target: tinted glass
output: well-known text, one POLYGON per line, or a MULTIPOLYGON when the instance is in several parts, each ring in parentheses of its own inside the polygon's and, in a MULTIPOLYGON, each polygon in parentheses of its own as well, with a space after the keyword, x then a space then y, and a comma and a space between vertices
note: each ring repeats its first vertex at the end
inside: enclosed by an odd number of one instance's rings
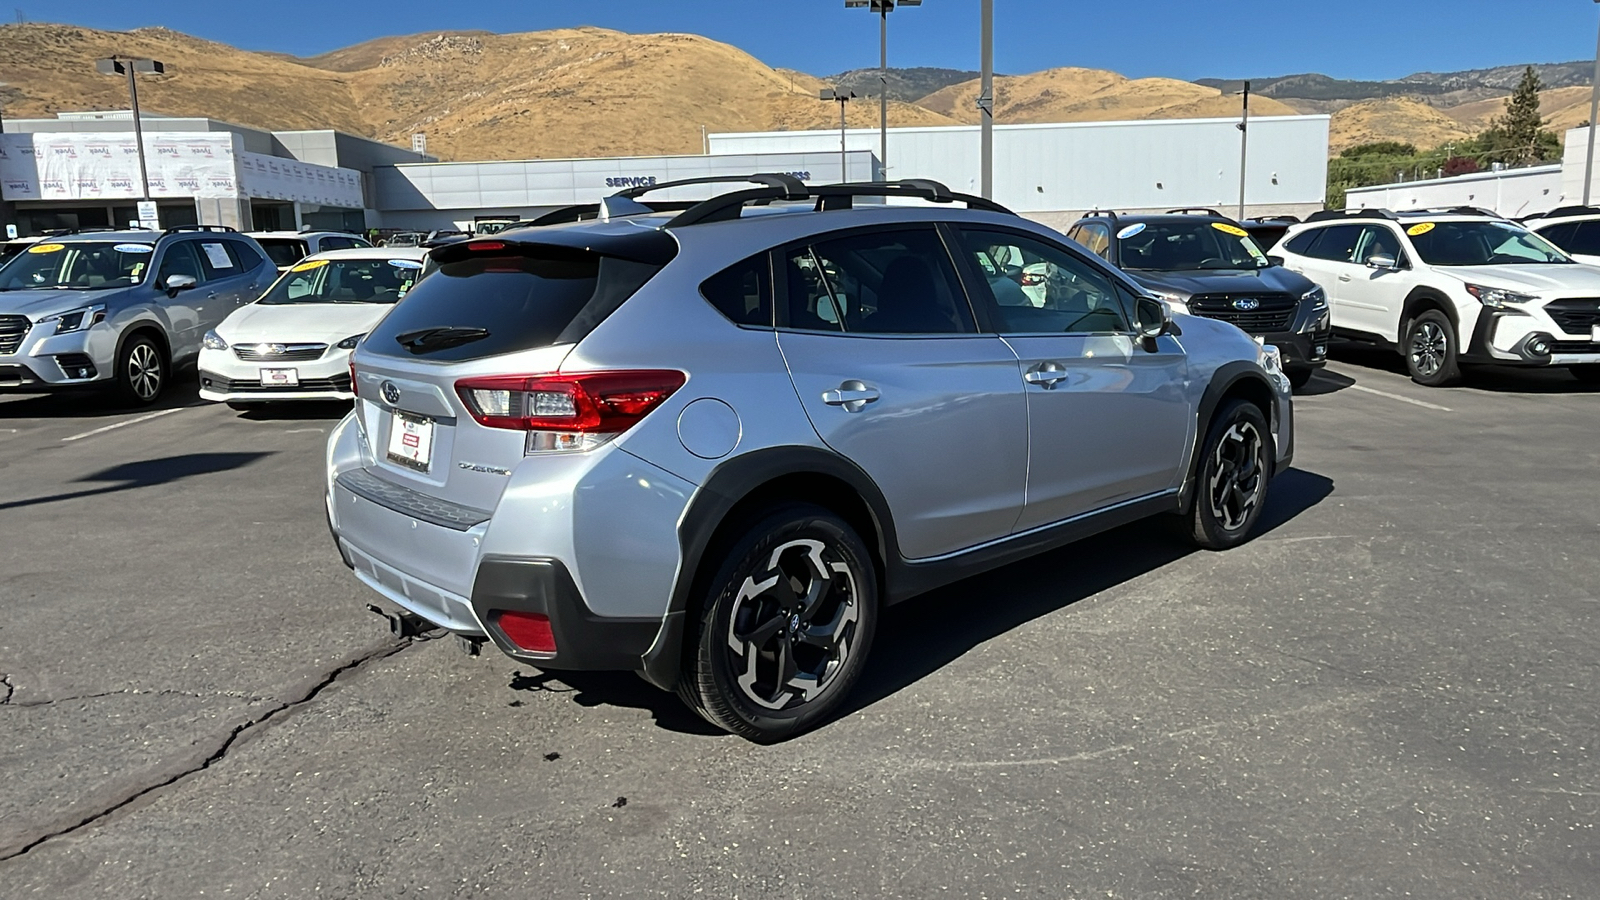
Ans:
POLYGON ((307 255, 307 247, 304 241, 293 239, 279 239, 266 238, 257 240, 276 267, 289 267, 307 255))
POLYGON ((1141 223, 1122 230, 1119 239, 1122 268, 1128 269, 1165 271, 1198 270, 1255 269, 1267 266, 1266 254, 1244 230, 1230 223, 1202 220, 1141 223))
POLYGON ((1080 242, 1089 250, 1103 259, 1109 259, 1110 253, 1110 230, 1106 225, 1097 223, 1084 226, 1083 236, 1080 242))
POLYGON ((520 246, 521 255, 473 256, 445 263, 421 280, 374 330, 362 346, 377 354, 447 361, 474 359, 560 343, 575 343, 659 271, 659 266, 604 257, 587 251, 541 246, 520 246))
POLYGON ((391 304, 403 298, 417 282, 421 274, 420 263, 402 260, 409 265, 397 266, 390 261, 381 259, 331 260, 317 259, 298 264, 275 283, 259 302, 268 305, 314 303, 368 303, 391 304))
POLYGON ((1364 226, 1352 224, 1331 226, 1320 231, 1318 239, 1305 255, 1315 258, 1334 261, 1347 262, 1352 261, 1356 243, 1360 238, 1364 226))
POLYGON ((1590 255, 1600 255, 1600 220, 1580 222, 1564 223, 1538 232, 1541 236, 1567 253, 1590 255))
POLYGON ((209 280, 229 278, 242 274, 242 270, 238 266, 230 254, 224 241, 195 241, 203 270, 209 280))
POLYGON ((248 245, 238 241, 229 241, 226 245, 240 271, 249 271, 255 269, 262 261, 261 255, 248 245))
POLYGON ((158 275, 157 285, 164 286, 171 275, 185 275, 195 278, 197 283, 202 283, 206 280, 193 241, 180 241, 169 245, 164 252, 158 275))
POLYGON ((1447 266, 1547 263, 1571 263, 1569 259, 1549 242, 1517 225, 1498 221, 1458 221, 1409 225, 1406 230, 1419 256, 1430 265, 1447 266))
POLYGON ((1374 256, 1388 256, 1400 261, 1405 260, 1405 255, 1401 249, 1398 236, 1387 226, 1373 224, 1363 226, 1352 260, 1365 264, 1374 256))
POLYGON ((1302 232, 1286 242, 1284 246, 1286 251, 1302 256, 1309 255, 1309 250, 1326 229, 1313 229, 1302 232))
POLYGON ((772 323, 772 293, 770 281, 770 267, 768 255, 763 253, 740 262, 702 283, 701 292, 723 315, 739 325, 771 327, 772 323))
POLYGON ((143 280, 152 257, 151 245, 140 243, 88 242, 55 243, 47 240, 36 243, 9 259, 0 270, 0 291, 42 289, 90 290, 129 286, 143 280))
POLYGON ((961 229, 961 245, 984 277, 1003 333, 1015 334, 1128 332, 1127 318, 1113 281, 1093 265, 1065 249, 1025 235, 1007 231, 961 229), (996 257, 1015 254, 1021 265, 1017 276, 994 264, 996 257))
POLYGON ((976 327, 938 232, 930 228, 863 233, 824 241, 786 253, 784 265, 788 291, 788 325, 793 328, 872 334, 952 334, 976 332, 976 327))

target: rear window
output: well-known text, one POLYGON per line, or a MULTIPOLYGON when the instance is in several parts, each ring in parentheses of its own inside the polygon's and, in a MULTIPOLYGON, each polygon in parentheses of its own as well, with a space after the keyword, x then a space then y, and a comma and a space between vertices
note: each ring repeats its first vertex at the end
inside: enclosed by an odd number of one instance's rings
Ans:
POLYGON ((307 256, 307 246, 304 241, 293 239, 258 239, 258 242, 276 267, 282 268, 290 266, 307 256))
POLYGON ((624 260, 575 249, 537 245, 520 247, 521 255, 476 256, 445 262, 418 283, 368 337, 363 348, 380 355, 423 358, 435 361, 459 361, 501 355, 554 344, 578 342, 660 270, 660 265, 624 260))

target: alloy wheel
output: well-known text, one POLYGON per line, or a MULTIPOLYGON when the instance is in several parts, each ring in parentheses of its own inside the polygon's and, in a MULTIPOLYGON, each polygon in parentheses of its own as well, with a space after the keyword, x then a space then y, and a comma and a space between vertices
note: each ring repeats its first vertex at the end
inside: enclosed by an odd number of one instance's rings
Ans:
POLYGON ((853 570, 841 555, 816 539, 797 539, 776 547, 769 556, 766 571, 746 578, 733 602, 726 639, 731 665, 741 692, 752 702, 767 710, 782 710, 813 701, 825 692, 843 669, 855 647, 860 614, 859 595, 853 570))
POLYGON ((1409 351, 1411 365, 1416 372, 1424 377, 1430 377, 1438 373, 1444 364, 1448 345, 1448 339, 1444 331, 1436 322, 1426 321, 1417 325, 1412 334, 1409 351))
POLYGON ((128 358, 128 379, 133 391, 139 399, 147 401, 153 399, 160 391, 162 382, 161 359, 155 348, 147 343, 140 343, 133 347, 128 358))
POLYGON ((1246 525, 1261 499, 1265 485, 1264 444, 1261 434, 1252 422, 1243 421, 1234 423, 1222 436, 1213 452, 1212 476, 1209 482, 1208 491, 1211 513, 1223 529, 1234 532, 1246 525))

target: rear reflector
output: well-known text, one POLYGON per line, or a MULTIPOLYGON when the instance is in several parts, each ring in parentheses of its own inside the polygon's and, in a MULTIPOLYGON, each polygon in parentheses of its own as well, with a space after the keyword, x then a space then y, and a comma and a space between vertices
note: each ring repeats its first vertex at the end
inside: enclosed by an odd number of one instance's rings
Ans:
POLYGON ((455 385, 473 420, 485 427, 529 432, 528 452, 589 449, 633 427, 687 382, 685 374, 676 370, 616 371, 528 376, 499 376, 465 379, 455 385))
POLYGON ((524 651, 542 653, 554 653, 557 649, 549 617, 544 614, 514 611, 500 611, 495 617, 496 624, 511 642, 524 651))

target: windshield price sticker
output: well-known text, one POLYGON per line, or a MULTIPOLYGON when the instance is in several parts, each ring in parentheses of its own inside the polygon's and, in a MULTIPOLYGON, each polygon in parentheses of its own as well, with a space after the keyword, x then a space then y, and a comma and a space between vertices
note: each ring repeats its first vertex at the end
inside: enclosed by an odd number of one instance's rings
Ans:
POLYGON ((1435 229, 1436 224, 1431 222, 1425 222, 1412 226, 1407 230, 1407 234, 1414 237, 1423 235, 1435 229))
POLYGON ((113 246, 113 250, 120 253, 126 253, 147 254, 153 252, 153 246, 144 244, 118 244, 113 246))
POLYGON ((1145 231, 1147 227, 1146 223, 1137 223, 1126 227, 1120 230, 1116 236, 1120 239, 1127 239, 1135 236, 1145 231))
POLYGON ((45 243, 41 244, 36 244, 29 248, 28 252, 34 254, 46 254, 58 252, 65 249, 65 245, 58 243, 45 243))
POLYGON ((1217 230, 1234 236, 1243 237, 1249 236, 1247 231, 1232 224, 1217 222, 1212 224, 1212 227, 1217 230))
POLYGON ((313 270, 319 268, 328 264, 329 260, 312 260, 300 263, 292 267, 290 271, 295 272, 301 272, 313 270))

